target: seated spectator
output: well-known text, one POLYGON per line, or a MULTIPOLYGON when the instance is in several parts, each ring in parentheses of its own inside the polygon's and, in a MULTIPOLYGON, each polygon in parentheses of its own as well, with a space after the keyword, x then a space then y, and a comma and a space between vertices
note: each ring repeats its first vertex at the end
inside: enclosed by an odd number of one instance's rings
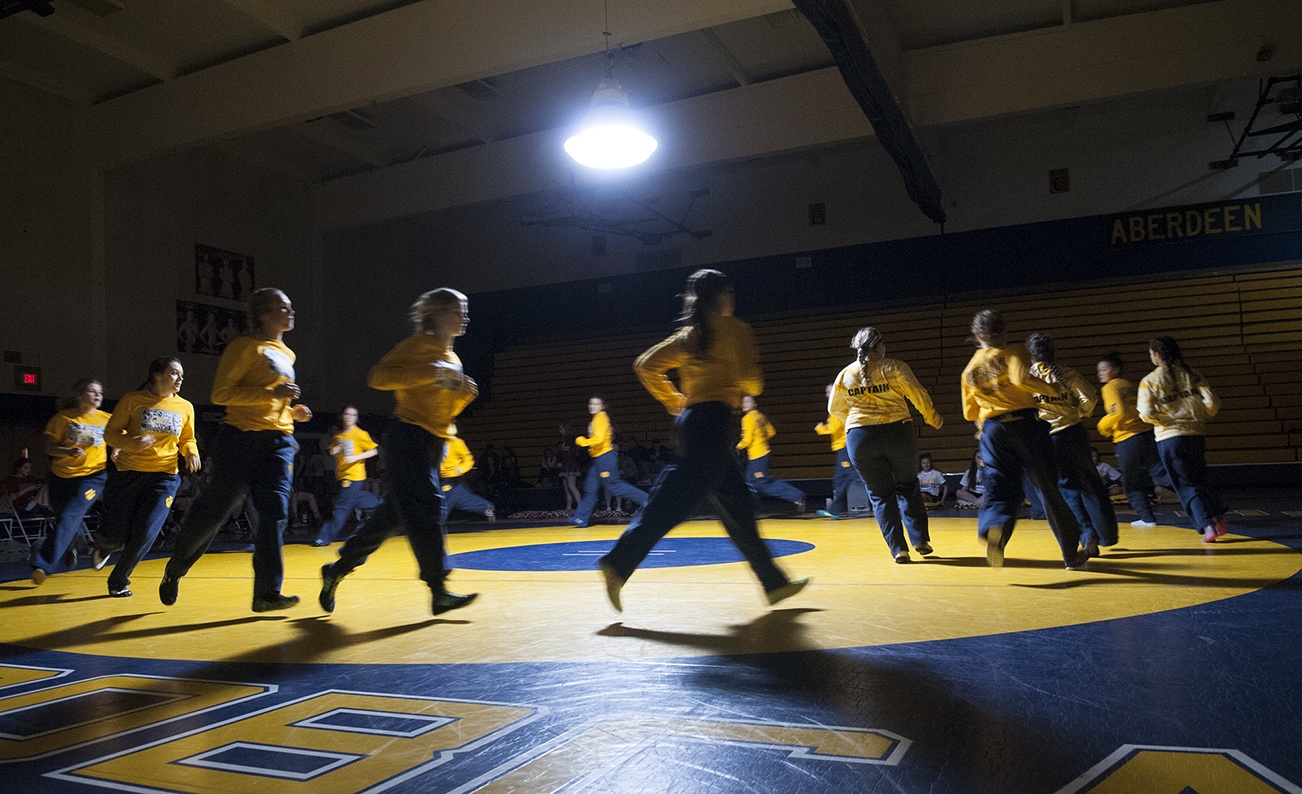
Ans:
POLYGON ((1122 476, 1121 472, 1102 460, 1097 450, 1091 447, 1091 458, 1100 477, 1108 487, 1109 496, 1123 496, 1124 492, 1121 482, 1122 476))
POLYGON ((956 505, 961 508, 975 508, 980 506, 985 491, 984 480, 985 473, 984 471, 985 465, 979 452, 974 455, 972 462, 960 481, 960 487, 956 494, 956 505))
POLYGON ((14 461, 11 473, 6 480, 6 488, 14 511, 20 519, 32 518, 52 515, 48 507, 47 483, 32 473, 32 464, 29 458, 21 457, 14 461))
POLYGON ((943 506, 948 496, 948 488, 945 475, 933 468, 933 461, 930 453, 922 453, 919 457, 919 467, 918 480, 925 504, 936 507, 943 506))

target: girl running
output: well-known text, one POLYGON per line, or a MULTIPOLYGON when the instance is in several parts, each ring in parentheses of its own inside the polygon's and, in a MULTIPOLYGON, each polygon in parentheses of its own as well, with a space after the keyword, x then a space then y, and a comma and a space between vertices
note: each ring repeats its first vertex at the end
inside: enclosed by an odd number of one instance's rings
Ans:
POLYGON ((370 388, 395 392, 395 419, 382 438, 387 494, 370 517, 341 547, 338 560, 321 568, 323 582, 318 601, 325 612, 334 611, 337 584, 366 560, 391 534, 404 527, 419 567, 419 574, 432 593, 432 612, 436 615, 471 604, 479 594, 459 594, 446 590, 444 498, 440 490, 439 469, 447 440, 456 436, 455 418, 478 394, 477 384, 465 374, 452 342, 463 334, 469 321, 467 297, 456 290, 442 288, 422 294, 410 310, 415 333, 395 346, 368 374, 370 388))
POLYGON ((212 402, 227 407, 224 422, 212 446, 213 469, 208 485, 190 508, 177 534, 174 550, 159 586, 160 602, 170 606, 177 601, 180 580, 207 550, 230 516, 250 497, 253 505, 253 612, 288 609, 298 603, 298 597, 281 595, 283 572, 282 543, 288 521, 294 459, 299 446, 293 436, 294 423, 310 421, 312 413, 307 406, 293 403, 302 393, 295 380, 295 353, 283 342, 283 335, 294 328, 295 312, 287 295, 276 288, 255 289, 250 300, 251 332, 233 340, 221 355, 214 379, 212 402))
POLYGON ((1137 410, 1144 421, 1154 426, 1159 455, 1187 513, 1203 534, 1203 542, 1213 543, 1227 532, 1226 510, 1219 498, 1207 485, 1205 454, 1205 422, 1219 412, 1220 402, 1200 373, 1190 368, 1184 360, 1178 343, 1172 337, 1160 336, 1149 342, 1150 358, 1156 369, 1140 381, 1137 410))
POLYGON ((800 593, 809 579, 790 580, 776 565, 759 535, 754 503, 733 452, 731 417, 745 394, 759 394, 764 385, 751 327, 733 316, 734 295, 728 278, 718 270, 702 269, 690 276, 685 291, 679 331, 642 354, 633 366, 647 390, 673 414, 682 461, 663 470, 644 509, 635 517, 612 550, 599 561, 609 600, 616 611, 622 611, 621 588, 655 545, 675 526, 690 517, 703 498, 709 500, 731 538, 761 582, 770 605, 800 593), (681 393, 669 379, 666 373, 677 368, 682 389, 681 393))
POLYGON ((84 527, 83 518, 103 493, 106 479, 107 450, 103 433, 111 415, 99 409, 103 399, 103 387, 98 380, 87 378, 74 383, 72 399, 46 424, 46 452, 51 462, 48 490, 50 506, 55 515, 55 524, 32 555, 32 582, 38 585, 44 582, 48 574, 75 565, 76 554, 72 547, 75 539, 84 527))
POLYGON ((978 348, 961 376, 961 394, 965 419, 976 422, 980 432, 980 452, 985 465, 986 492, 978 514, 978 536, 986 543, 987 561, 991 567, 1003 567, 1004 548, 1012 534, 1024 496, 1022 478, 1025 473, 1043 496, 1049 524, 1059 543, 1064 564, 1071 569, 1082 567, 1089 558, 1078 550, 1080 526, 1058 489, 1048 424, 1039 420, 1034 396, 1055 397, 1058 391, 1030 373, 1030 355, 1025 346, 1007 342, 1003 317, 998 311, 984 310, 974 316, 970 329, 978 348))
POLYGON ((939 429, 944 422, 934 408, 930 397, 906 363, 887 357, 883 337, 876 328, 868 327, 858 331, 850 342, 858 358, 837 375, 829 401, 829 412, 846 426, 848 453, 868 491, 870 503, 886 543, 897 563, 911 562, 904 533, 920 555, 934 553, 929 541, 928 515, 918 481, 916 432, 909 408, 911 402, 930 427, 939 429))
POLYGON ((194 433, 194 411, 192 403, 178 396, 185 375, 181 363, 173 357, 158 357, 151 362, 146 380, 139 390, 124 395, 118 402, 105 430, 105 442, 118 450, 114 470, 106 484, 105 502, 107 510, 103 523, 95 538, 94 567, 101 570, 111 553, 121 551, 120 558, 108 577, 108 594, 113 597, 131 597, 130 575, 155 541, 169 513, 179 484, 177 451, 184 457, 188 471, 197 472, 201 465, 194 433))

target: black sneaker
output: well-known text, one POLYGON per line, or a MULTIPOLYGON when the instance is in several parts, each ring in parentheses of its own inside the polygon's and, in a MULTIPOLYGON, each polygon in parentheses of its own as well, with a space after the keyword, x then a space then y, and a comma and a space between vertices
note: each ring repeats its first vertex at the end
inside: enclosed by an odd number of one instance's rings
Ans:
POLYGON ((1086 568, 1090 557, 1088 549, 1081 549, 1076 554, 1074 559, 1069 561, 1065 561, 1065 568, 1068 570, 1082 570, 1086 568))
POLYGON ((895 563, 900 564, 907 564, 911 563, 911 558, 908 552, 906 551, 895 555, 894 558, 895 563))
POLYGON ((108 591, 110 597, 117 598, 133 597, 132 591, 124 587, 115 589, 115 588, 110 587, 108 591))
POLYGON ((322 585, 319 595, 319 604, 325 612, 332 613, 335 606, 335 591, 343 576, 335 574, 333 564, 326 564, 321 567, 322 585))
POLYGON ((289 609, 298 604, 300 600, 298 596, 287 596, 278 593, 267 596, 255 596, 252 603, 252 611, 257 613, 289 609))
POLYGON ((159 584, 159 597, 160 601, 163 605, 170 606, 175 604, 177 600, 179 592, 179 580, 172 578, 165 573, 159 584))
POLYGON ((934 553, 933 547, 928 543, 924 543, 915 547, 915 550, 921 555, 929 555, 934 553))
POLYGON ((478 593, 473 593, 462 595, 442 589, 433 592, 432 609, 434 616, 442 613, 467 606, 477 598, 478 593))

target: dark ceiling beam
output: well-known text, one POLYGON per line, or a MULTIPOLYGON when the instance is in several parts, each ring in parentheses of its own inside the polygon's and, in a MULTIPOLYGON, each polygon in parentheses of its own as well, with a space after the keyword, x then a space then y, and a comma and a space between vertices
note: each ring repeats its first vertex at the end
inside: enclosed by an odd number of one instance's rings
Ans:
POLYGON ((848 89, 871 123, 883 147, 897 165, 908 193, 926 216, 937 223, 943 224, 946 218, 940 186, 913 131, 866 43, 845 0, 794 0, 794 4, 811 23, 827 45, 848 89))

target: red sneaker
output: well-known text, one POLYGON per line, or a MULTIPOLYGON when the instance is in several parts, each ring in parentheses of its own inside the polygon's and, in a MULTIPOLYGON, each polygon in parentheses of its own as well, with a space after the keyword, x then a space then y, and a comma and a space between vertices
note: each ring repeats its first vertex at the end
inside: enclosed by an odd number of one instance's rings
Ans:
POLYGON ((1202 543, 1215 543, 1219 536, 1214 525, 1209 525, 1203 529, 1202 543))

